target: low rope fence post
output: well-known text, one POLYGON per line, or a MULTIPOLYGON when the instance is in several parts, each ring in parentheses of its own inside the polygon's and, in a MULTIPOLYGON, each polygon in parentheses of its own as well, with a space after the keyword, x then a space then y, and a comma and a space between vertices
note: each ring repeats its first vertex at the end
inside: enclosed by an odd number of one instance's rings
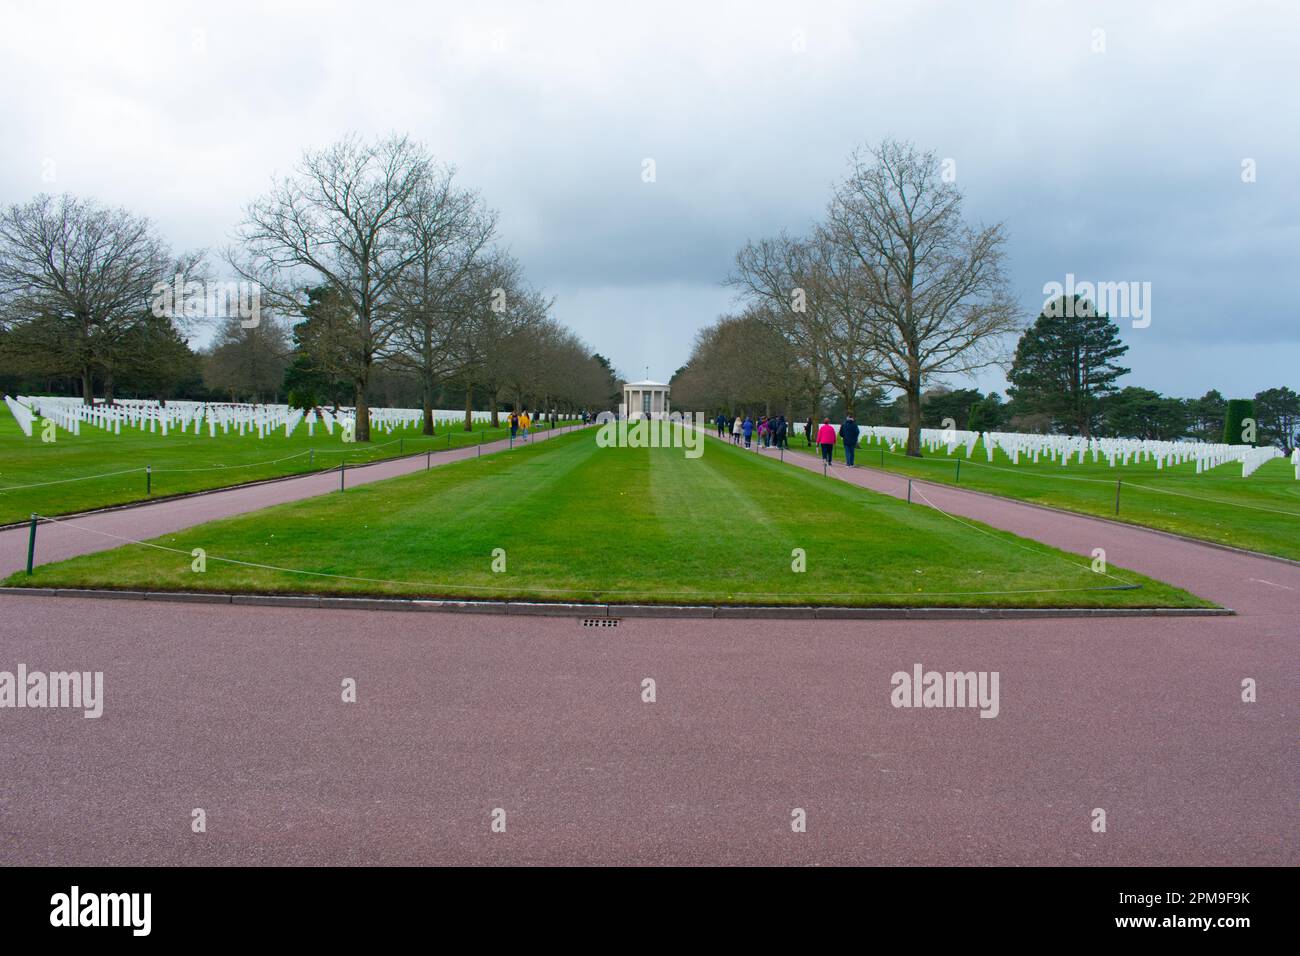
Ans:
POLYGON ((151 465, 146 465, 146 494, 147 496, 151 495, 151 465))
POLYGON ((960 470, 961 460, 959 457, 956 461, 956 472, 955 483, 959 483, 960 477, 960 470))
POLYGON ((32 513, 30 519, 29 542, 26 567, 26 573, 29 577, 33 574, 34 556, 38 518, 37 513, 32 513))
POLYGON ((340 490, 341 492, 345 490, 345 460, 340 460, 340 490))
POLYGON ((426 470, 431 470, 431 450, 426 450, 426 470))
POLYGON ((912 503, 912 479, 909 478, 907 488, 907 503, 910 504, 912 503))
POLYGON ((1118 516, 1120 512, 1120 499, 1122 479, 1117 479, 1116 484, 1115 513, 1118 516))

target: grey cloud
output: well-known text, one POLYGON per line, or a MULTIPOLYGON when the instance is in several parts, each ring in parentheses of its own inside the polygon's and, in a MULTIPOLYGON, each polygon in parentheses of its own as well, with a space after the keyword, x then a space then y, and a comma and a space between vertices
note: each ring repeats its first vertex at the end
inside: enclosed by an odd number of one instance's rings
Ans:
POLYGON ((1078 278, 1153 282, 1153 327, 1125 332, 1135 382, 1186 395, 1214 387, 1237 393, 1295 381, 1300 335, 1287 295, 1298 224, 1300 128, 1282 120, 1297 79, 1291 42, 1300 14, 1286 5, 1172 1, 1148 4, 764 4, 546 5, 521 3, 417 7, 399 4, 267 10, 262 4, 166 4, 129 15, 105 5, 19 7, 0 40, 1 125, 0 201, 23 200, 41 189, 94 195, 153 216, 179 247, 224 245, 243 205, 301 152, 352 130, 377 134, 398 128, 424 140, 502 213, 503 235, 537 284, 555 294, 557 315, 628 372, 666 376, 685 360, 694 331, 730 304, 720 284, 743 241, 785 229, 798 232, 819 216, 853 146, 887 136, 910 139, 956 162, 971 217, 1008 222, 1010 275, 1027 315, 1036 313, 1045 281, 1078 278), (1242 184, 1238 165, 1248 156, 1258 163, 1258 182, 1242 184), (657 183, 640 182, 640 162, 649 156, 657 163, 657 183), (1094 29, 1106 30, 1106 53, 1091 53, 1094 29), (58 171, 53 183, 41 177, 51 157, 58 171))

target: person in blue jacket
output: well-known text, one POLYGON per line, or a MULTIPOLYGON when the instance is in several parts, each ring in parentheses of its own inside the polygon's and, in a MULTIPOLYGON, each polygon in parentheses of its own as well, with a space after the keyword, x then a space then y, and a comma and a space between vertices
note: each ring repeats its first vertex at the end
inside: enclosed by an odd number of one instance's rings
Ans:
POLYGON ((859 427, 852 414, 848 414, 839 430, 839 436, 843 442, 846 465, 852 467, 854 463, 854 455, 859 436, 859 427))
POLYGON ((753 420, 750 416, 746 415, 742 427, 746 448, 751 447, 751 441, 755 426, 753 420))

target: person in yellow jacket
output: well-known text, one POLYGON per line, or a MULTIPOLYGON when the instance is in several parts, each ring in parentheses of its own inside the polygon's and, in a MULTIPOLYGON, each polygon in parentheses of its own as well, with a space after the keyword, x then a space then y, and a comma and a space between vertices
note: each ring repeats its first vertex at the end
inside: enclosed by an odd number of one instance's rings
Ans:
POLYGON ((529 431, 531 423, 531 419, 527 410, 525 408, 519 416, 519 423, 522 430, 522 434, 523 440, 527 441, 529 437, 529 431))

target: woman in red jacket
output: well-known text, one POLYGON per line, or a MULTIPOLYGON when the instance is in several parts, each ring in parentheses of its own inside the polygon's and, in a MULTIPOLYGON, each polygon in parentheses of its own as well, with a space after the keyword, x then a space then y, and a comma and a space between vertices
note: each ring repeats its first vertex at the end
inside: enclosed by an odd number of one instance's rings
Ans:
POLYGON ((832 461, 832 457, 837 437, 834 427, 829 423, 829 419, 824 419, 818 431, 817 441, 821 449, 823 459, 829 465, 832 461))

